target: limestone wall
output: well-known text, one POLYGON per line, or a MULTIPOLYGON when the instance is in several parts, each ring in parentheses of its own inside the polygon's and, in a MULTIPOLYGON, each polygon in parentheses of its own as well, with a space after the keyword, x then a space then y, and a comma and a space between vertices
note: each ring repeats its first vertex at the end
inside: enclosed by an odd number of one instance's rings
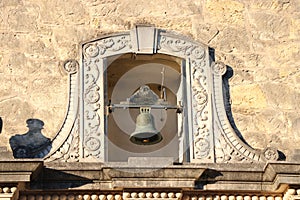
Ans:
POLYGON ((287 155, 299 145, 300 137, 300 0, 97 0, 70 0, 66 1, 52 0, 0 0, 0 7, 0 112, 4 125, 0 138, 0 146, 7 145, 10 137, 15 134, 27 132, 25 120, 29 118, 39 118, 45 122, 43 133, 49 137, 53 137, 59 129, 64 119, 67 103, 67 75, 62 68, 62 63, 67 59, 79 59, 79 43, 109 33, 124 31, 132 28, 134 24, 152 24, 159 28, 176 31, 206 44, 215 49, 216 61, 222 61, 231 68, 232 75, 229 81, 233 115, 236 125, 248 143, 255 148, 263 148, 269 145, 276 146, 287 155))

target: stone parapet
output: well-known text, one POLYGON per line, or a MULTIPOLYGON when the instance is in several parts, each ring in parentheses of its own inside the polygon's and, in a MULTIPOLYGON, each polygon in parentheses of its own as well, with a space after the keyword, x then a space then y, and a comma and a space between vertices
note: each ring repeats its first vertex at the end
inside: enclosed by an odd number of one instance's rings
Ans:
POLYGON ((19 190, 17 186, 10 186, 0 185, 0 199, 3 200, 17 200, 19 197, 19 190))
POLYGON ((68 200, 80 199, 87 200, 132 200, 136 199, 145 200, 159 199, 170 200, 292 200, 300 198, 300 184, 299 165, 285 162, 269 163, 265 165, 243 164, 224 164, 196 164, 174 165, 159 168, 156 166, 151 167, 139 166, 135 167, 127 163, 110 163, 106 164, 100 163, 67 163, 57 162, 43 163, 42 161, 30 160, 14 161, 0 162, 0 173, 1 177, 0 192, 0 199, 6 199, 39 200, 43 199, 68 200), (19 174, 28 174, 25 178, 19 174))
POLYGON ((291 188, 286 191, 283 197, 283 200, 293 200, 300 199, 300 187, 296 187, 298 188, 291 188))
MULTIPOLYGON (((90 192, 72 193, 62 192, 58 193, 32 194, 23 194, 20 196, 20 200, 37 200, 41 199, 70 200, 75 200, 73 199, 82 200, 136 200, 134 199, 143 200, 197 200, 287 200, 287 196, 280 194, 266 194, 252 193, 245 194, 236 192, 228 193, 221 193, 217 194, 209 193, 211 194, 206 193, 206 194, 200 191, 191 193, 191 192, 182 191, 180 192, 171 192, 167 190, 159 191, 137 191, 139 190, 130 192, 120 191, 116 193, 102 192, 103 193, 95 192, 90 192)), ((289 199, 296 199, 294 194, 294 196, 289 196, 289 199)), ((290 189, 286 192, 288 193, 292 190, 290 189)))

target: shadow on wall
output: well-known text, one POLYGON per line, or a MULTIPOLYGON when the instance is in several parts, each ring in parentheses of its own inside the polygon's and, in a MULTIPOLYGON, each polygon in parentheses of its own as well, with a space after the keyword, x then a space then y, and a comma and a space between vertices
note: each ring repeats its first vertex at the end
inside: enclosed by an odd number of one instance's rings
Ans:
POLYGON ((49 153, 52 147, 51 142, 51 140, 43 135, 41 131, 43 129, 44 123, 42 120, 36 119, 28 119, 26 121, 28 129, 29 129, 27 133, 21 135, 17 134, 17 135, 11 137, 9 141, 11 148, 12 149, 14 158, 42 158, 49 153))
POLYGON ((1 117, 0 118, 0 133, 2 133, 3 121, 1 117))
MULTIPOLYGON (((243 142, 249 146, 250 146, 243 137, 241 133, 238 129, 235 123, 234 118, 232 113, 230 95, 230 90, 229 79, 233 77, 234 73, 233 68, 230 66, 226 65, 227 69, 226 73, 223 76, 223 90, 224 98, 223 100, 227 116, 228 119, 232 127, 237 135, 243 142)), ((286 158, 285 154, 281 151, 278 150, 278 159, 279 161, 283 161, 287 159, 286 158)), ((211 57, 212 61, 214 61, 215 55, 215 51, 213 48, 209 48, 210 59, 211 57)))
POLYGON ((75 173, 80 174, 77 170, 71 173, 66 172, 59 170, 51 169, 46 167, 44 168, 43 169, 42 176, 39 176, 39 179, 35 181, 30 182, 30 188, 33 189, 41 190, 48 189, 65 189, 76 188, 89 184, 94 183, 92 179, 84 176, 90 173, 82 173, 79 175, 73 174, 75 173))
MULTIPOLYGON (((242 136, 235 123, 234 120, 231 108, 230 97, 230 89, 229 80, 233 75, 233 69, 229 66, 227 66, 227 72, 224 74, 223 79, 223 86, 224 100, 225 108, 227 115, 229 121, 231 125, 240 139, 245 143, 250 146, 244 139, 242 136)), ((278 156, 279 154, 278 160, 282 160, 280 161, 286 160, 286 157, 283 152, 278 150, 278 156)))
MULTIPOLYGON (((234 73, 232 67, 231 67, 227 65, 226 66, 227 69, 226 72, 223 76, 223 81, 222 79, 223 85, 223 90, 224 98, 223 100, 227 116, 228 119, 232 127, 239 138, 246 144, 250 146, 245 140, 242 136, 242 135, 238 129, 234 121, 233 115, 232 114, 230 98, 230 90, 229 79, 232 78, 234 73)), ((215 51, 213 48, 209 48, 209 50, 210 58, 211 58, 213 62, 215 62, 214 57, 215 59, 215 51)))
POLYGON ((204 189, 204 186, 208 184, 213 184, 217 182, 218 177, 222 177, 223 175, 222 173, 216 170, 212 169, 205 169, 205 170, 198 179, 198 180, 195 181, 195 189, 204 189))

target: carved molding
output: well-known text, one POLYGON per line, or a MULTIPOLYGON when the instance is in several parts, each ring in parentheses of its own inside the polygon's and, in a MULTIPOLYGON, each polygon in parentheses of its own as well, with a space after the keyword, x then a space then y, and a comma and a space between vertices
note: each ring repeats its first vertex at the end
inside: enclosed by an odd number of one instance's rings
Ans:
MULTIPOLYGON (((98 136, 104 134, 101 128, 101 123, 103 120, 99 115, 103 110, 103 100, 100 93, 101 87, 99 79, 102 74, 99 72, 99 68, 104 68, 99 59, 104 58, 111 55, 115 55, 123 53, 132 53, 132 46, 129 35, 121 34, 122 35, 113 36, 109 38, 105 38, 91 43, 85 44, 83 48, 84 64, 84 110, 84 146, 87 153, 85 154, 86 158, 90 155, 102 160, 104 155, 101 155, 101 151, 103 144, 103 136, 98 136)), ((200 159, 207 158, 212 150, 212 146, 210 138, 212 133, 209 130, 209 122, 208 109, 207 105, 208 103, 207 78, 205 69, 207 64, 205 58, 207 57, 205 47, 187 40, 182 39, 178 36, 159 32, 158 38, 160 38, 157 45, 158 53, 163 53, 188 59, 191 64, 192 78, 192 106, 195 108, 193 114, 194 146, 195 150, 194 159, 200 159)))
MULTIPOLYGON (((79 107, 78 104, 78 92, 79 84, 78 67, 78 62, 74 60, 67 60, 64 65, 65 70, 69 73, 69 93, 68 98, 69 100, 67 110, 67 114, 61 128, 60 129, 56 135, 52 140, 52 147, 49 153, 44 155, 45 157, 45 161, 52 161, 64 157, 64 155, 68 153, 69 149, 67 147, 70 142, 75 136, 73 135, 74 129, 79 107)), ((79 149, 79 146, 76 147, 79 149)))
POLYGON ((211 138, 213 133, 211 131, 209 127, 209 120, 210 120, 208 104, 209 100, 208 98, 207 69, 208 68, 207 57, 210 56, 206 54, 206 47, 200 45, 189 41, 181 39, 172 35, 167 35, 164 33, 161 37, 160 42, 158 45, 159 52, 165 53, 177 56, 186 59, 190 62, 191 70, 191 86, 192 106, 193 112, 192 116, 193 122, 193 142, 194 150, 192 158, 196 160, 200 160, 204 159, 213 161, 213 157, 210 155, 213 150, 213 146, 211 138))
POLYGON ((205 48, 198 44, 196 44, 187 40, 181 39, 180 37, 173 35, 164 33, 160 33, 160 38, 158 46, 158 50, 164 51, 165 53, 172 54, 179 54, 176 56, 183 57, 189 57, 193 59, 200 59, 204 58, 205 54, 205 48))
POLYGON ((56 161, 58 160, 66 162, 78 162, 79 160, 79 122, 76 122, 73 129, 72 130, 68 137, 64 142, 62 146, 49 158, 45 161, 56 161))
POLYGON ((225 138, 224 133, 223 135, 221 129, 216 123, 215 126, 217 132, 219 136, 216 140, 216 146, 215 150, 216 154, 216 162, 219 163, 226 163, 245 162, 253 162, 250 160, 233 147, 230 143, 225 140, 225 138))
MULTIPOLYGON (((85 148, 85 158, 91 155, 98 158, 102 157, 104 160, 104 156, 100 154, 101 141, 97 137, 97 135, 103 134, 100 129, 100 125, 101 121, 98 111, 99 109, 103 108, 103 102, 100 98, 100 92, 99 94, 100 87, 98 84, 98 80, 101 75, 99 71, 99 67, 102 67, 100 63, 99 59, 94 60, 90 59, 95 56, 95 52, 91 55, 87 52, 86 52, 90 57, 85 58, 84 67, 84 113, 83 111, 84 116, 82 116, 84 119, 84 133, 83 144, 85 148)), ((97 48, 96 46, 92 48, 97 48)), ((88 48, 85 50, 89 50, 88 48)))
MULTIPOLYGON (((195 148, 194 153, 195 159, 201 159, 206 158, 210 155, 210 151, 213 149, 212 144, 210 138, 212 133, 209 129, 209 120, 210 120, 208 108, 208 92, 206 80, 207 79, 202 72, 204 72, 205 61, 203 60, 199 63, 196 61, 192 61, 192 65, 191 65, 193 73, 192 76, 192 96, 194 101, 192 103, 192 107, 194 111, 193 114, 194 148, 195 148)), ((209 158, 212 159, 214 158, 209 158)))
POLYGON ((125 52, 132 49, 132 46, 130 37, 129 33, 125 33, 123 34, 117 35, 97 40, 97 41, 85 44, 83 48, 84 58, 93 58, 98 57, 103 58, 109 56, 113 54, 123 53, 122 50, 125 50, 125 52))
MULTIPOLYGON (((219 162, 229 162, 234 161, 233 157, 238 158, 241 162, 241 160, 245 161, 249 160, 250 162, 255 161, 259 161, 261 158, 257 151, 252 149, 242 142, 233 129, 229 123, 225 109, 223 93, 222 73, 214 73, 213 76, 214 95, 214 100, 217 118, 215 123, 217 128, 218 134, 216 137, 216 143, 220 147, 216 149, 216 157, 219 162)), ((213 66, 225 66, 222 64, 213 64, 213 66)), ((218 69, 221 67, 214 67, 214 69, 218 69)))
POLYGON ((83 147, 84 151, 83 156, 87 158, 91 156, 101 161, 104 161, 104 132, 103 128, 104 118, 104 100, 103 93, 100 92, 103 90, 103 74, 105 70, 105 67, 103 63, 103 58, 113 55, 121 54, 130 51, 132 47, 129 34, 122 34, 107 38, 101 39, 94 42, 88 43, 83 46, 83 61, 84 59, 83 68, 83 91, 84 96, 83 102, 84 106, 83 115, 84 120, 83 127, 83 147))

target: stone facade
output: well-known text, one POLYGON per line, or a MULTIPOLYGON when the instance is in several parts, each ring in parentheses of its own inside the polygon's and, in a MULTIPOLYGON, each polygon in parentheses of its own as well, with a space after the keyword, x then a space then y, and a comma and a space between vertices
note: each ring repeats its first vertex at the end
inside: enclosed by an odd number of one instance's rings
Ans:
MULTIPOLYGON (((133 0, 126 1, 118 0, 73 0, 65 1, 5 0, 0 2, 0 45, 1 83, 0 116, 3 120, 3 129, 0 138, 0 200, 30 199, 139 200, 163 199, 174 200, 300 200, 299 162, 300 153, 297 149, 300 141, 299 96, 300 87, 299 83, 300 23, 300 0, 247 0, 159 1, 133 0), (105 155, 108 150, 105 135, 107 121, 101 119, 113 112, 106 102, 105 83, 112 84, 114 80, 105 82, 105 69, 114 59, 118 61, 115 67, 131 59, 140 62, 149 59, 150 54, 160 64, 167 62, 172 69, 180 68, 177 72, 181 77, 186 74, 185 81, 181 80, 187 92, 178 92, 175 101, 185 99, 187 107, 177 105, 176 116, 178 128, 176 135, 179 157, 184 154, 186 145, 190 155, 176 161, 168 156, 129 157, 128 161, 108 162, 105 155), (16 157, 37 159, 12 159, 12 153, 5 152, 5 147, 10 150, 11 145, 16 157), (188 135, 187 144, 180 146, 181 135, 188 135), (182 119, 177 116, 180 112, 187 113, 182 119), (26 131, 25 120, 29 129, 26 134, 17 135, 26 131), (127 55, 116 59, 120 54, 127 55), (278 161, 285 158, 289 161, 278 161)), ((113 77, 116 71, 108 72, 113 77)))
POLYGON ((285 155, 289 155, 297 146, 300 134, 299 130, 299 73, 300 13, 299 0, 249 0, 173 1, 165 0, 160 3, 153 1, 114 1, 70 0, 65 2, 51 1, 17 1, 5 0, 0 2, 1 13, 0 18, 0 62, 1 66, 0 113, 4 123, 3 130, 0 138, 1 146, 8 146, 9 138, 13 135, 26 132, 25 121, 30 118, 37 118, 43 120, 45 124, 43 132, 48 138, 53 138, 59 130, 62 125, 66 111, 68 94, 67 82, 68 76, 62 69, 63 63, 68 59, 79 60, 79 43, 109 33, 124 31, 131 29, 134 24, 153 24, 157 27, 178 32, 206 44, 215 50, 216 60, 222 61, 232 69, 232 74, 228 74, 230 90, 230 97, 234 121, 239 130, 250 145, 256 148, 263 148, 269 145, 278 147, 285 155))

